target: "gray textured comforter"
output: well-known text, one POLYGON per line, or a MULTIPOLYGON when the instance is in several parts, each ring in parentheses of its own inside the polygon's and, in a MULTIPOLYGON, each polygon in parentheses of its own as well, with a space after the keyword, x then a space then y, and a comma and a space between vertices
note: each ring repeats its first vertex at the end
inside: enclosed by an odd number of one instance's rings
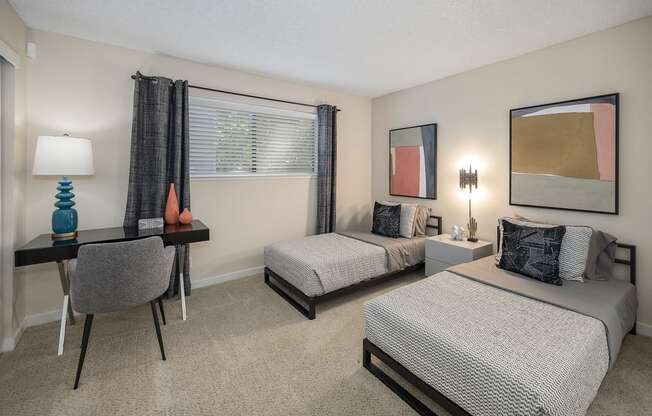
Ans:
POLYGON ((450 269, 367 302, 364 307, 367 338, 417 376, 475 416, 492 415, 580 416, 585 414, 611 364, 615 361, 623 338, 635 322, 636 299, 633 287, 627 282, 612 280, 605 282, 566 282, 560 287, 546 284, 497 269, 491 256, 483 259, 450 269))
POLYGON ((367 338, 418 377, 475 416, 583 416, 594 398, 608 367, 608 353, 604 326, 596 319, 522 296, 445 271, 421 281, 398 289, 368 302, 364 307, 367 338))
POLYGON ((425 258, 425 237, 413 237, 412 239, 400 238, 391 238, 367 232, 347 231, 349 232, 340 232, 339 234, 361 241, 381 247, 384 249, 387 255, 387 272, 395 272, 417 264, 423 262, 425 258))
POLYGON ((630 283, 613 278, 606 281, 587 280, 584 282, 564 281, 562 287, 548 284, 495 267, 492 257, 488 257, 476 261, 451 267, 448 270, 459 275, 505 290, 540 301, 589 316, 602 322, 605 326, 610 356, 610 366, 614 363, 619 353, 623 338, 635 325, 637 306, 636 288, 630 283))
POLYGON ((317 296, 394 271, 423 262, 425 258, 425 238, 406 239, 402 238, 395 239, 362 232, 352 232, 345 235, 333 233, 311 236, 299 239, 282 241, 264 247, 264 265, 269 268, 309 296, 317 296))

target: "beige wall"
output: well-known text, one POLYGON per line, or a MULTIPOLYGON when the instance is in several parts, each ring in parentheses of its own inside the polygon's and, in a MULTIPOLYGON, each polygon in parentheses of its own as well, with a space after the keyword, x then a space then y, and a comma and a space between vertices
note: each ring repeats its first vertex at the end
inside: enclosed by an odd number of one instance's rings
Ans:
MULTIPOLYGON (((457 192, 457 171, 461 160, 473 155, 478 161, 483 197, 474 204, 474 214, 480 222, 480 237, 493 240, 496 217, 516 213, 542 220, 592 224, 639 246, 640 321, 652 325, 652 278, 651 241, 648 215, 652 202, 643 168, 649 164, 651 155, 649 103, 652 98, 652 56, 648 40, 652 38, 652 18, 646 19, 452 77, 374 99, 372 104, 369 99, 147 53, 119 48, 39 31, 28 32, 4 0, 0 0, 0 37, 22 55, 27 36, 38 45, 37 59, 26 61, 27 71, 18 72, 17 151, 21 173, 18 177, 18 202, 22 208, 17 234, 20 241, 48 231, 56 178, 40 178, 29 175, 37 135, 69 133, 91 138, 95 147, 96 176, 74 179, 81 228, 121 225, 125 205, 129 149, 133 84, 129 76, 138 68, 141 72, 183 79, 202 85, 313 103, 325 102, 339 105, 338 170, 338 228, 367 226, 371 200, 387 198, 387 129, 431 122, 439 123, 438 200, 427 203, 444 218, 445 227, 466 222, 466 205, 457 192), (612 216, 512 207, 508 206, 508 112, 511 108, 616 91, 621 92, 621 215, 612 216), (25 128, 25 99, 29 102, 29 125, 25 128)), ((192 275, 195 280, 261 266, 263 245, 273 241, 305 235, 314 229, 315 183, 306 178, 192 181, 193 213, 211 227, 212 242, 194 246, 192 253, 192 275)), ((26 268, 17 278, 16 315, 38 321, 38 315, 54 316, 59 306, 59 284, 54 264, 26 268)))
POLYGON ((650 217, 652 210, 652 194, 649 183, 649 172, 652 150, 650 104, 652 96, 652 17, 492 65, 374 99, 372 106, 372 122, 373 198, 382 199, 388 197, 388 129, 432 122, 438 123, 438 200, 428 202, 435 212, 443 216, 446 231, 454 224, 467 224, 467 207, 458 190, 458 170, 463 159, 470 156, 478 159, 480 187, 485 191, 483 197, 474 204, 474 215, 479 223, 480 238, 495 240, 496 217, 516 213, 539 220, 577 224, 589 224, 618 236, 622 241, 637 244, 639 252, 639 322, 652 324, 652 241, 650 217), (601 215, 545 209, 514 207, 508 205, 508 191, 509 109, 612 92, 620 92, 620 200, 621 212, 619 216, 601 215))
MULTIPOLYGON (((27 38, 27 28, 6 0, 0 0, 0 39, 12 49, 20 58, 20 65, 15 70, 15 89, 14 94, 15 104, 14 113, 15 119, 14 162, 14 182, 13 186, 14 204, 14 217, 13 242, 14 246, 20 245, 24 240, 24 214, 22 209, 24 205, 25 179, 25 149, 26 127, 26 68, 25 45, 27 38)), ((2 320, 0 336, 0 340, 11 343, 25 314, 25 300, 23 296, 23 281, 18 274, 12 275, 8 273, 2 277, 1 291, 3 295, 2 304, 2 320)))
MULTIPOLYGON (((338 228, 356 226, 367 219, 358 213, 368 213, 371 196, 371 166, 370 153, 371 103, 370 99, 252 75, 163 56, 115 47, 34 30, 29 36, 37 45, 37 58, 28 62, 29 124, 28 128, 27 167, 31 169, 36 136, 66 132, 93 139, 95 159, 95 177, 74 179, 80 229, 121 225, 125 208, 133 97, 133 82, 130 77, 135 71, 188 80, 193 84, 303 102, 335 104, 342 109, 338 117, 338 228)), ((192 252, 192 276, 194 280, 217 276, 262 265, 262 247, 269 242, 312 234, 315 227, 316 195, 315 181, 307 178, 206 180, 191 182, 192 210, 195 217, 204 221, 211 229, 211 242, 194 245, 192 252)), ((29 267, 26 278, 26 314, 31 315, 57 310, 60 302, 60 291, 55 264, 29 267)), ((56 179, 28 176, 26 210, 28 236, 49 232, 56 179)))

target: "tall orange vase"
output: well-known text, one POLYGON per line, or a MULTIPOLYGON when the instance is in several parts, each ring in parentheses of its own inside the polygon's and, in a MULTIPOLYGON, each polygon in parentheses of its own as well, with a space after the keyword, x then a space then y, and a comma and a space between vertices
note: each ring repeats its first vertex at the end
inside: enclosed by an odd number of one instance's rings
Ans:
POLYGON ((178 223, 179 217, 179 204, 174 185, 174 183, 170 183, 169 192, 167 200, 165 212, 164 217, 166 223, 172 225, 178 223))

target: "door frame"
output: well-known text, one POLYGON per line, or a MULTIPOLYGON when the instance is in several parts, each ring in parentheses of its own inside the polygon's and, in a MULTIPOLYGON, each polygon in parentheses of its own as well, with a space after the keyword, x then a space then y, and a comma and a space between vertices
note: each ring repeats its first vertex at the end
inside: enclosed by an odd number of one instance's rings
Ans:
POLYGON ((16 234, 15 196, 15 72, 20 64, 20 56, 6 44, 0 40, 0 94, 0 237, 0 343, 0 352, 14 350, 20 328, 14 309, 15 299, 15 284, 13 254, 16 234))

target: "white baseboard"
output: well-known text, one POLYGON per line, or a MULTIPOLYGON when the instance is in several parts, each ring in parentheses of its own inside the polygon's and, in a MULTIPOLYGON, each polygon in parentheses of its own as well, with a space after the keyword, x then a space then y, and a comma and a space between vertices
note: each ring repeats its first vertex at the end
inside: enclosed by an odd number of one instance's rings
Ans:
MULTIPOLYGON (((5 337, 0 344, 0 352, 6 352, 14 350, 17 343, 25 328, 44 324, 52 322, 59 321, 61 317, 61 311, 59 308, 51 311, 26 316, 16 333, 13 337, 5 337)), ((205 278, 193 280, 192 287, 196 289, 256 275, 263 273, 264 265, 251 268, 245 269, 205 278)))
POLYGON ((204 278, 192 281, 192 288, 200 288, 222 283, 246 277, 262 274, 264 270, 264 266, 259 266, 250 268, 227 273, 215 276, 209 277, 204 278))
POLYGON ((5 352, 9 352, 14 350, 25 328, 24 321, 16 331, 13 336, 3 338, 0 347, 0 353, 5 352))
POLYGON ((14 350, 17 343, 16 337, 4 337, 0 346, 0 353, 9 352, 14 350))
MULTIPOLYGON (((29 327, 36 326, 60 320, 61 318, 61 308, 54 310, 50 311, 31 315, 25 317, 23 323, 25 327, 29 327)), ((84 316, 75 312, 75 317, 84 316)))
POLYGON ((2 339, 2 343, 0 345, 0 353, 9 352, 14 350, 17 343, 15 337, 6 337, 2 339))
POLYGON ((644 335, 642 336, 652 337, 652 325, 648 324, 638 321, 636 327, 638 336, 639 335, 644 335))

